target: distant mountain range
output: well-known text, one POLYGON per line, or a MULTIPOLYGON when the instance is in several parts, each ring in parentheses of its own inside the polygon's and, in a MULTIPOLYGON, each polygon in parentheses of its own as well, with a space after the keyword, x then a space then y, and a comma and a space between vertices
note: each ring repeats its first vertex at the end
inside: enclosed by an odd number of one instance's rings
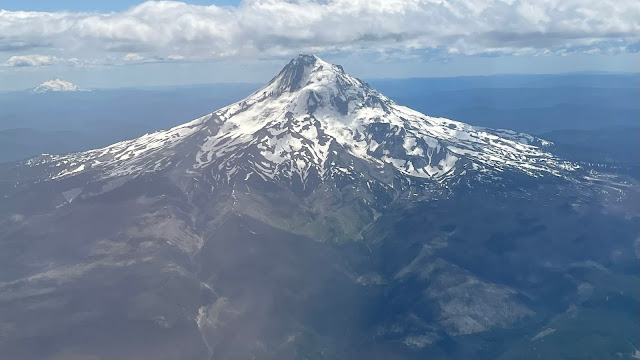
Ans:
POLYGON ((268 84, 243 99, 190 122, 97 149, 63 155, 44 155, 0 166, 0 350, 8 358, 33 359, 81 358, 118 359, 449 358, 632 358, 638 346, 638 279, 640 199, 638 181, 627 174, 561 158, 552 142, 512 130, 496 130, 423 114, 401 105, 335 65, 309 54, 292 59, 268 84))

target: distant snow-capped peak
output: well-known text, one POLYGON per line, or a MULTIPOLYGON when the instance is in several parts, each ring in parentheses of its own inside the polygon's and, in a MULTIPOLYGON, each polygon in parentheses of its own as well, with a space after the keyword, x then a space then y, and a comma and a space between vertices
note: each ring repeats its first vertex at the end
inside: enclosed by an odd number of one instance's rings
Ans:
POLYGON ((81 89, 76 85, 70 82, 57 78, 46 81, 39 85, 35 87, 32 91, 34 93, 57 92, 70 92, 81 91, 81 89))

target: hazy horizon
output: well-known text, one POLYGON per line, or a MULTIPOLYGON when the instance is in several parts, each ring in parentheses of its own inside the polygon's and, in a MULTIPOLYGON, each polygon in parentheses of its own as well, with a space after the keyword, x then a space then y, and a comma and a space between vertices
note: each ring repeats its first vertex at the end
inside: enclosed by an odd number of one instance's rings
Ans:
MULTIPOLYGON (((404 80, 454 79, 475 78, 487 78, 540 76, 544 77, 581 76, 636 76, 640 75, 640 71, 609 71, 585 70, 583 71, 570 71, 553 73, 549 72, 538 73, 532 72, 479 74, 473 75, 453 75, 431 76, 380 77, 361 77, 362 80, 367 81, 404 80)), ((251 85, 262 86, 266 84, 270 79, 262 81, 234 81, 202 82, 148 85, 142 84, 134 85, 89 87, 66 78, 57 76, 47 78, 43 78, 39 83, 35 83, 31 86, 17 89, 4 89, 0 88, 0 93, 8 93, 13 92, 28 91, 41 84, 46 81, 58 79, 69 81, 77 85, 82 89, 89 90, 147 90, 177 88, 184 88, 204 86, 235 85, 251 85)), ((278 74, 275 72, 272 77, 278 74)))

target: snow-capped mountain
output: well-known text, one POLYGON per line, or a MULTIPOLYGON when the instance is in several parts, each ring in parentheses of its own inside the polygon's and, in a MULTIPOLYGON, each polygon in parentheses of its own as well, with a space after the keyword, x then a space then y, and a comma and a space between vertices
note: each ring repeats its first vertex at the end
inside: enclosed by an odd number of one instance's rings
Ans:
POLYGON ((534 176, 562 176, 577 166, 561 160, 544 150, 549 143, 531 136, 504 130, 493 130, 475 127, 449 119, 430 117, 395 103, 360 80, 345 73, 342 67, 328 63, 313 55, 300 55, 294 59, 267 85, 243 100, 195 120, 171 129, 148 134, 136 139, 121 142, 105 148, 63 156, 45 156, 29 161, 29 165, 46 168, 50 179, 58 179, 85 173, 96 179, 101 179, 159 171, 177 163, 189 174, 210 173, 218 181, 231 182, 233 178, 247 179, 253 176, 282 183, 297 183, 306 189, 310 182, 316 184, 337 176, 358 176, 359 170, 352 163, 341 163, 342 153, 366 165, 371 176, 382 179, 389 166, 398 174, 414 180, 447 183, 465 175, 496 176, 507 170, 534 176))
POLYGON ((33 93, 61 92, 68 92, 83 91, 77 85, 67 81, 57 78, 56 79, 52 79, 44 82, 37 86, 30 91, 33 93))
MULTIPOLYGON (((557 158, 550 143, 527 134, 475 127, 453 120, 431 117, 401 106, 338 67, 313 56, 301 55, 292 60, 270 83, 243 100, 182 125, 97 149, 68 155, 44 155, 24 161, 0 165, 0 354, 9 359, 42 359, 81 358, 114 359, 475 358, 551 358, 538 350, 549 344, 565 350, 566 338, 584 339, 583 328, 590 327, 612 342, 603 359, 632 351, 626 338, 636 338, 637 288, 631 273, 637 269, 638 227, 638 184, 624 174, 596 173, 557 158)), ((585 354, 583 343, 571 355, 585 354)))

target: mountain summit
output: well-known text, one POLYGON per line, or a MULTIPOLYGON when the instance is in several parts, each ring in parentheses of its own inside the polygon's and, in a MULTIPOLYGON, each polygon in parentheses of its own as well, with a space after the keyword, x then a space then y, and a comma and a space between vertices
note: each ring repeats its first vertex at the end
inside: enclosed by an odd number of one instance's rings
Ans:
POLYGON ((60 92, 70 92, 81 91, 81 89, 76 85, 70 82, 57 78, 46 81, 32 89, 31 92, 34 93, 60 92))
POLYGON ((299 55, 288 63, 274 79, 272 79, 264 90, 271 95, 277 96, 287 92, 295 92, 301 89, 310 83, 319 82, 324 86, 331 85, 332 81, 334 87, 339 87, 350 83, 355 86, 362 86, 362 84, 357 82, 352 82, 341 66, 328 63, 314 55, 299 55), (330 74, 334 74, 331 76, 326 76, 330 74))

